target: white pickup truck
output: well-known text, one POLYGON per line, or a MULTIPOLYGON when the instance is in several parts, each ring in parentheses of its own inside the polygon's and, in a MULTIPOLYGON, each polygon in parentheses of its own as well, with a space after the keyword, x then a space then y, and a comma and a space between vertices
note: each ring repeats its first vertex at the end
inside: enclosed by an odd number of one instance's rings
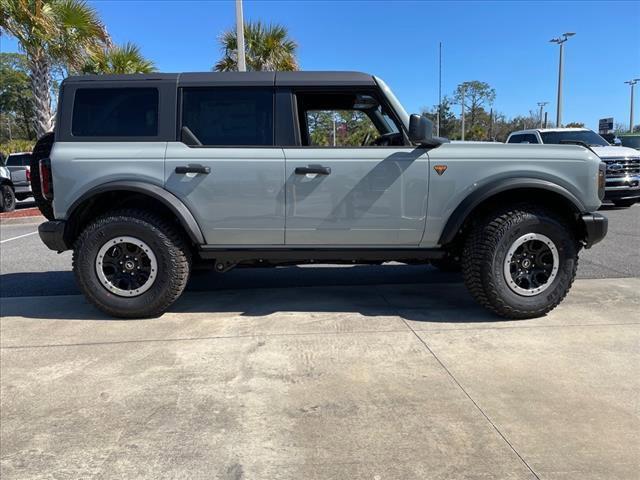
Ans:
POLYGON ((632 148, 610 145, 605 139, 591 130, 583 128, 557 128, 555 129, 532 129, 516 131, 510 134, 506 143, 545 144, 569 144, 576 143, 585 145, 592 149, 607 165, 606 178, 605 200, 611 201, 618 207, 629 207, 640 200, 640 152, 632 148))

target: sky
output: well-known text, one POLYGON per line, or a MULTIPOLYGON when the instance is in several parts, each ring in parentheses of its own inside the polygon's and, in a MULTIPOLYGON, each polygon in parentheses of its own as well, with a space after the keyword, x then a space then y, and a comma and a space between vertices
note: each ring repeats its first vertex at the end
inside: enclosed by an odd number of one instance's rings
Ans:
MULTIPOLYGON (((481 1, 471 2, 384 1, 292 1, 244 0, 244 19, 284 24, 299 47, 297 56, 303 70, 357 70, 379 75, 393 89, 408 111, 415 112, 438 103, 438 43, 443 45, 443 95, 450 95, 460 82, 474 80, 487 81, 497 92, 493 108, 509 117, 537 110, 537 102, 547 101, 550 121, 555 119, 559 47, 548 41, 564 32, 577 32, 565 45, 565 66, 563 122, 581 122, 597 130, 598 118, 613 117, 616 123, 629 124, 630 88, 624 81, 640 77, 640 2, 588 1, 550 2, 481 1)), ((218 39, 221 33, 235 25, 235 1, 163 1, 102 0, 90 2, 98 11, 116 43, 134 42, 140 46, 144 55, 154 61, 158 69, 165 72, 208 71, 221 55, 218 39)), ((2 36, 0 50, 4 52, 18 51, 14 39, 2 36)))

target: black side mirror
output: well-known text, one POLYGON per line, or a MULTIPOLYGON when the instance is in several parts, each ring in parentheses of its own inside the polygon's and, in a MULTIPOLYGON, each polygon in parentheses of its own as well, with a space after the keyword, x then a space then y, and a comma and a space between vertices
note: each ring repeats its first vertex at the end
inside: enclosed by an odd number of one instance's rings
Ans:
POLYGON ((414 143, 424 146, 431 147, 435 147, 445 142, 445 140, 438 137, 433 137, 433 122, 424 116, 416 114, 410 115, 409 132, 409 140, 414 143))

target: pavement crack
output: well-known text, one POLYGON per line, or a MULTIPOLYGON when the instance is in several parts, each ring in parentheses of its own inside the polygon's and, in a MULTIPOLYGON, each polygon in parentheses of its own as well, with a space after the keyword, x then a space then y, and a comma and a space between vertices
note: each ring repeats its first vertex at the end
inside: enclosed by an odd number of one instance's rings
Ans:
MULTIPOLYGON (((445 365, 430 347, 423 338, 421 338, 418 334, 409 324, 398 312, 398 315, 406 326, 433 357, 452 380, 464 394, 472 403, 475 407, 509 447, 536 479, 541 480, 538 475, 495 424, 472 397, 452 373, 445 365)), ((397 310, 397 309, 386 297, 381 291, 380 294, 381 296, 390 307, 397 310)))

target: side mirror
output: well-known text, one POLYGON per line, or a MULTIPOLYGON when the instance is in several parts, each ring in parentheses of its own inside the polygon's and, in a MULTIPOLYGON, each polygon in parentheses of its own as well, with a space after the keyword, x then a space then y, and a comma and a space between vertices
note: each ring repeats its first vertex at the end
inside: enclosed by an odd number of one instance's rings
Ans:
POLYGON ((422 146, 435 147, 445 142, 443 139, 433 136, 433 122, 424 116, 416 114, 410 115, 409 130, 409 140, 414 143, 418 144, 422 146))

